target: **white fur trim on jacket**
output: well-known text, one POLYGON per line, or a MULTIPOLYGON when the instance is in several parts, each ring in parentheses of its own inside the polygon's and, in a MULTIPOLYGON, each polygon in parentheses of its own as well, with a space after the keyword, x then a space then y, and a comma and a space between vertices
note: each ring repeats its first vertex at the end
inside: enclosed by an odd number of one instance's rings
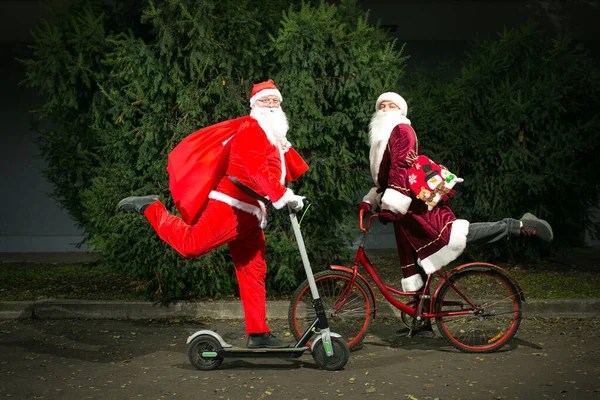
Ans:
POLYGON ((278 145, 277 147, 279 151, 280 156, 282 175, 281 173, 280 183, 284 186, 286 175, 285 155, 284 157, 285 151, 282 145, 278 145))
POLYGON ((261 228, 264 229, 267 224, 267 218, 266 209, 262 202, 258 202, 260 207, 241 201, 223 193, 212 190, 209 194, 209 198, 226 203, 235 208, 251 214, 257 217, 261 228))
POLYGON ((470 223, 466 220, 458 219, 452 222, 452 228, 448 244, 433 254, 422 260, 418 260, 419 265, 424 269, 427 274, 431 274, 439 270, 443 267, 457 258, 462 253, 466 246, 466 241, 470 223))
POLYGON ((280 209, 287 204, 288 200, 289 202, 293 195, 294 197, 294 192, 289 188, 288 187, 286 191, 284 194, 277 202, 273 203, 273 205, 276 209, 280 209))
POLYGON ((380 167, 382 159, 388 144, 388 140, 381 140, 376 142, 371 145, 369 159, 370 157, 370 163, 371 175, 374 182, 376 186, 379 186, 378 177, 380 167))
POLYGON ((415 292, 420 289, 423 285, 424 283, 420 274, 417 273, 407 278, 403 278, 401 282, 402 288, 404 292, 415 292))
POLYGON ((391 188, 387 188, 384 193, 381 199, 381 209, 389 210, 395 214, 400 213, 404 215, 407 211, 412 201, 411 197, 405 195, 396 190, 391 188))
POLYGON ((267 96, 275 96, 279 99, 280 103, 282 100, 282 96, 279 90, 277 89, 264 89, 255 94, 255 95, 251 97, 250 102, 250 107, 252 107, 255 102, 260 98, 267 96))

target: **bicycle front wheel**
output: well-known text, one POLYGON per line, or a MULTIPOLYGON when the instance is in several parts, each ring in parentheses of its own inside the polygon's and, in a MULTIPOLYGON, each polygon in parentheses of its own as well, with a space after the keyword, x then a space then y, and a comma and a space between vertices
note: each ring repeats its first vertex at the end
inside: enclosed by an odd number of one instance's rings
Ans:
POLYGON ((509 342, 516 333, 519 327, 521 319, 521 296, 516 286, 509 277, 497 268, 485 265, 475 265, 465 268, 450 276, 447 282, 443 284, 436 297, 435 312, 444 314, 436 319, 437 326, 441 335, 454 347, 464 352, 471 353, 488 353, 496 351, 509 342), (469 314, 457 315, 452 315, 453 312, 463 312, 469 310, 469 314))
MULTIPOLYGON (((352 275, 342 271, 324 271, 318 273, 314 276, 319 295, 322 300, 331 331, 340 334, 350 348, 357 346, 363 339, 373 318, 374 308, 374 300, 369 289, 363 281, 355 280, 349 292, 348 289, 352 281, 352 275)), ((291 331, 297 341, 316 318, 316 313, 313 307, 311 290, 306 279, 296 290, 292 297, 288 313, 288 319, 291 331)))

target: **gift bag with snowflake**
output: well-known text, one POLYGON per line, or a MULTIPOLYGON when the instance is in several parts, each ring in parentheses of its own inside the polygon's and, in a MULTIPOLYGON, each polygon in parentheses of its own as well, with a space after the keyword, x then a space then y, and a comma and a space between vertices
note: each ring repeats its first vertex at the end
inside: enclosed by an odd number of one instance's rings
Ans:
POLYGON ((451 172, 443 166, 439 165, 427 157, 423 155, 418 156, 414 153, 409 155, 407 160, 410 166, 408 172, 408 176, 410 188, 418 198, 426 203, 430 212, 441 200, 445 200, 454 195, 455 192, 454 187, 456 183, 465 181, 451 172))

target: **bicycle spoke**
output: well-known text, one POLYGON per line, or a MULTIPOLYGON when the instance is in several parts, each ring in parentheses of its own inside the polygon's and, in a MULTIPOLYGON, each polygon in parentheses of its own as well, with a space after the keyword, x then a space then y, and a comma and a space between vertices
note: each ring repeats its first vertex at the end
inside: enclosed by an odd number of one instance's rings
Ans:
MULTIPOLYGON (((315 275, 315 282, 326 313, 331 330, 341 335, 347 341, 349 348, 361 341, 364 336, 373 314, 373 301, 370 297, 369 291, 363 283, 354 282, 349 289, 349 285, 352 281, 350 274, 339 271, 326 271, 315 275)), ((291 329, 297 339, 316 317, 312 302, 312 296, 306 282, 297 291, 291 305, 289 316, 291 329)))
POLYGON ((446 284, 440 291, 440 298, 436 301, 437 312, 443 315, 436 319, 441 334, 455 347, 465 352, 487 352, 494 351, 501 347, 516 333, 520 320, 520 298, 504 274, 490 268, 480 269, 473 268, 463 270, 453 277, 452 285, 446 284), (451 315, 452 312, 472 310, 470 315, 451 315))

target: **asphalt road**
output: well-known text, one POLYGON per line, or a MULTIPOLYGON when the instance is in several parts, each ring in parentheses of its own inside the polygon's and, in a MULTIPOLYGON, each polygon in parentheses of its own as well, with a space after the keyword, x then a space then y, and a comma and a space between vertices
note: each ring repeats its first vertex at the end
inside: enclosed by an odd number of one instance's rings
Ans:
MULTIPOLYGON (((383 398, 400 399, 600 399, 600 343, 598 339, 599 319, 526 319, 511 344, 496 353, 480 355, 459 353, 441 338, 409 338, 396 336, 397 322, 388 320, 376 321, 363 349, 351 353, 349 362, 343 370, 334 372, 319 370, 309 353, 296 360, 225 360, 217 370, 205 372, 194 369, 187 359, 186 337, 197 329, 216 329, 230 344, 245 345, 243 322, 238 320, 216 321, 193 321, 47 320, 0 320, 0 399, 115 399, 335 399, 383 398)), ((286 320, 272 320, 269 325, 279 337, 289 337, 286 320)))

